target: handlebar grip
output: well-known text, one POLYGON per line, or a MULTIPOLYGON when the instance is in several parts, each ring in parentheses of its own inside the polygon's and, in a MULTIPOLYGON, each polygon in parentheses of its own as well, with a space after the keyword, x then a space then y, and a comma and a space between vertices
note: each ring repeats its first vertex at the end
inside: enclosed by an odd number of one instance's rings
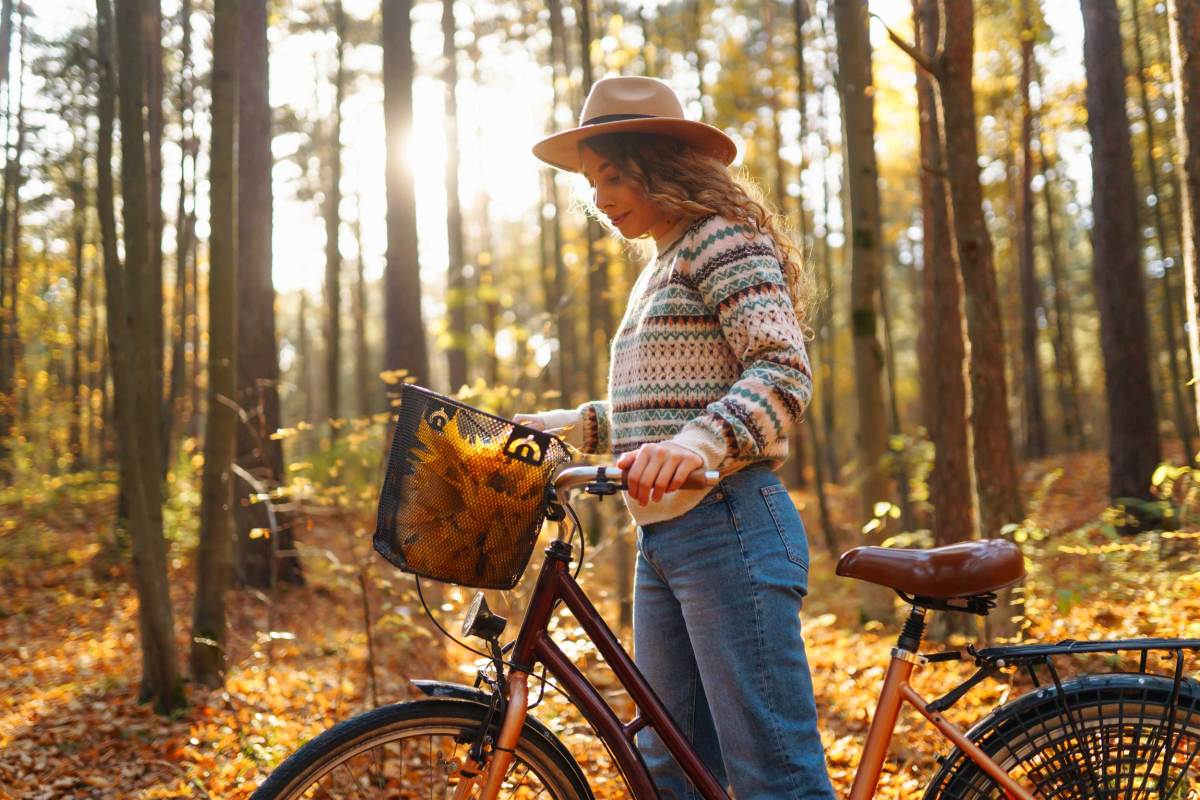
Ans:
POLYGON ((721 476, 719 472, 715 470, 706 471, 702 469, 698 469, 688 475, 681 487, 684 489, 695 489, 708 488, 716 485, 719 481, 721 476))
MULTIPOLYGON (((554 487, 560 491, 569 491, 575 488, 590 485, 595 481, 601 480, 620 489, 626 489, 626 476, 622 470, 614 466, 584 466, 566 467, 559 471, 554 480, 554 487)), ((680 488, 685 489, 698 489, 709 488, 716 485, 722 477, 717 470, 707 471, 700 469, 689 474, 680 488)), ((612 491, 591 493, 611 494, 612 491)))

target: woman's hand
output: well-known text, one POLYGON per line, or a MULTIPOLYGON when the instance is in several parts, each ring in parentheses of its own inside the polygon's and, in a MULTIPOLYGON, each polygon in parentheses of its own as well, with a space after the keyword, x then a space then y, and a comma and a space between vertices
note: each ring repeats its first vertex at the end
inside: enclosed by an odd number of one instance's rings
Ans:
POLYGON ((670 442, 644 444, 635 450, 622 454, 616 465, 626 473, 629 494, 641 505, 645 505, 652 499, 657 502, 666 494, 680 488, 689 474, 704 466, 704 461, 697 453, 683 446, 670 442))
POLYGON ((546 427, 545 422, 540 414, 515 414, 511 420, 515 423, 541 431, 545 431, 546 427))

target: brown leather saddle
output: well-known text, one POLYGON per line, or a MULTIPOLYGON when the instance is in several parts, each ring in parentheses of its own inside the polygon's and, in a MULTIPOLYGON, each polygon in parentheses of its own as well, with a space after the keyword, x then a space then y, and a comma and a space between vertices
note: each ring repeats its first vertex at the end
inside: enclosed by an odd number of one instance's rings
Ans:
MULTIPOLYGON (((1021 580, 1025 576, 1024 559, 1018 547, 1008 540, 987 539, 964 542, 927 549, 908 549, 867 546, 854 548, 841 556, 836 569, 837 575, 862 580, 892 588, 908 600, 942 601, 938 606, 947 607, 943 601, 986 597, 1021 580)), ((967 606, 959 610, 976 610, 967 606)))

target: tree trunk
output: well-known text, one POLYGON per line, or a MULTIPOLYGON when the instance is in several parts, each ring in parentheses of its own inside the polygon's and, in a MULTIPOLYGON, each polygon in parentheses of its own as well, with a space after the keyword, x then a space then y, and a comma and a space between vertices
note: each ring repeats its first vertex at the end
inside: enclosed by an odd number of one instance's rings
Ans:
MULTIPOLYGON (((1170 27, 1172 73, 1175 86, 1175 110, 1177 150, 1177 170, 1180 174, 1180 205, 1182 221, 1182 255, 1184 268, 1189 350, 1193 376, 1200 376, 1200 284, 1197 274, 1200 269, 1200 108, 1194 99, 1200 96, 1200 0, 1168 0, 1170 27)), ((1200 421, 1200 379, 1193 382, 1194 415, 1200 421)))
MULTIPOLYGON (((1054 310, 1054 339, 1056 392, 1062 417, 1063 433, 1069 448, 1076 451, 1086 447, 1080 403, 1080 382, 1075 344, 1070 288, 1062 267, 1057 231, 1057 214, 1052 191, 1053 183, 1046 140, 1042 137, 1042 123, 1038 116, 1039 168, 1042 178, 1042 197, 1045 213, 1046 240, 1045 246, 1050 272, 1054 310)), ((1042 84, 1039 69, 1038 82, 1042 84)))
POLYGON ((371 367, 369 358, 366 331, 368 304, 365 268, 364 240, 362 233, 362 212, 360 199, 356 194, 356 214, 354 228, 357 249, 356 268, 356 279, 353 296, 355 366, 356 411, 359 417, 365 418, 371 412, 370 389, 371 383, 370 379, 371 367))
POLYGON ((1154 120, 1151 110, 1137 0, 1131 0, 1131 15, 1134 26, 1133 42, 1137 65, 1137 80, 1143 121, 1146 127, 1146 159, 1151 193, 1155 199, 1152 209, 1156 241, 1163 272, 1160 282, 1163 328, 1170 388, 1169 392, 1177 434, 1182 442, 1185 459, 1190 460, 1195 454, 1196 420, 1192 409, 1185 399, 1186 367, 1180 364, 1180 349, 1177 338, 1176 306, 1172 294, 1170 278, 1174 270, 1167 268, 1168 247, 1167 238, 1167 225, 1164 215, 1165 198, 1159 177, 1154 120))
POLYGON ((189 337, 191 344, 191 378, 188 383, 190 390, 188 405, 188 423, 189 435, 199 438, 203 423, 200 387, 202 344, 200 332, 200 299, 199 256, 200 248, 199 237, 195 235, 196 227, 196 211, 194 203, 189 216, 189 223, 191 251, 188 261, 190 275, 188 281, 191 292, 190 313, 188 317, 189 337))
MULTIPOLYGON (((607 250, 600 242, 602 235, 599 223, 589 216, 585 224, 586 248, 588 330, 590 334, 584 345, 585 366, 587 373, 586 387, 589 400, 601 397, 607 382, 607 357, 614 327, 609 286, 609 260, 607 250)), ((586 97, 593 85, 593 67, 591 55, 593 38, 590 0, 580 0, 579 19, 582 84, 582 95, 586 97)))
MULTIPOLYGON (((837 384, 837 352, 836 317, 834 303, 828 300, 821 305, 820 327, 826 346, 818 350, 820 383, 827 388, 821 392, 821 422, 823 434, 823 447, 828 467, 828 480, 836 485, 840 475, 839 451, 836 433, 836 408, 834 388, 837 384)), ((833 267, 833 249, 828 240, 832 231, 830 221, 830 203, 834 193, 832 186, 833 158, 824 158, 821 163, 822 177, 822 224, 825 232, 821 239, 821 271, 823 285, 830 298, 838 296, 833 267)), ((820 93, 821 124, 817 127, 822 153, 832 153, 828 126, 833 115, 826 83, 820 93)), ((824 15, 819 16, 827 79, 836 83, 836 65, 824 15)))
MULTIPOLYGON (((24 139, 24 71, 25 15, 22 10, 19 14, 18 80, 10 88, 6 108, 11 109, 11 94, 16 93, 16 145, 13 153, 5 146, 4 186, 0 196, 0 407, 0 478, 6 478, 9 465, 7 442, 17 413, 17 374, 21 348, 19 321, 20 248, 19 197, 24 139)), ((6 142, 11 140, 14 118, 10 110, 7 116, 6 142)), ((27 399, 28 392, 19 395, 27 399)), ((11 17, 8 35, 11 36, 11 17)))
MULTIPOLYGON (((872 69, 866 0, 835 0, 835 13, 838 47, 838 83, 842 102, 846 183, 849 189, 852 236, 851 309, 855 362, 855 379, 859 416, 857 441, 861 474, 860 507, 863 519, 872 518, 874 503, 888 499, 888 480, 883 461, 887 435, 882 385, 883 355, 878 333, 881 262, 878 175, 874 145, 872 69)), ((885 588, 863 583, 861 614, 870 619, 889 620, 894 614, 891 592, 885 588)))
POLYGON ((1038 352, 1038 312, 1042 305, 1041 291, 1036 274, 1034 256, 1034 207, 1032 184, 1033 171, 1032 136, 1032 110, 1030 98, 1034 35, 1029 9, 1029 0, 1022 0, 1021 73, 1020 79, 1022 112, 1021 138, 1022 158, 1020 177, 1020 224, 1019 265, 1022 324, 1023 381, 1025 425, 1024 456, 1031 459, 1043 457, 1047 451, 1041 370, 1038 352))
MULTIPOLYGON (((109 465, 103 447, 103 413, 106 391, 101 375, 102 346, 100 340, 99 286, 102 281, 101 273, 103 253, 100 247, 96 247, 98 254, 93 257, 89 271, 90 277, 88 287, 88 346, 86 357, 87 384, 85 388, 85 406, 87 410, 87 423, 83 433, 83 445, 87 454, 87 463, 96 469, 107 469, 109 465)), ((93 240, 94 245, 102 245, 99 241, 93 240)))
MULTIPOLYGON (((475 271, 473 291, 480 311, 479 319, 484 333, 483 376, 489 386, 498 386, 500 382, 500 365, 497 349, 497 341, 500 306, 494 271, 490 189, 484 182, 480 182, 474 199, 475 239, 473 244, 475 271)), ((468 48, 472 81, 481 86, 484 79, 479 41, 485 30, 477 17, 472 32, 472 41, 468 48)), ((475 132, 477 140, 486 141, 488 122, 484 117, 478 117, 475 132)), ((475 168, 479 174, 485 174, 488 155, 480 149, 476 154, 475 168)))
MULTIPOLYGON (((281 486, 285 479, 282 443, 270 435, 281 427, 277 341, 272 264, 271 108, 268 96, 267 0, 241 0, 237 84, 237 147, 236 328, 236 401, 244 416, 236 428, 236 463, 268 490, 281 486)), ((271 530, 272 517, 265 502, 248 502, 259 489, 239 477, 233 481, 237 579, 241 585, 270 589, 280 580, 293 584, 304 583, 299 558, 290 554, 276 561, 276 552, 293 553, 294 547, 290 515, 277 511, 273 516, 275 525, 269 536, 252 535, 253 530, 271 530)))
MULTIPOLYGON (((560 199, 557 170, 546 169, 550 190, 550 200, 552 207, 554 266, 552 294, 547 298, 547 313, 554 321, 558 342, 558 351, 555 357, 558 367, 558 386, 564 406, 571 407, 576 399, 575 375, 573 357, 578 352, 573 305, 567 296, 567 266, 564 259, 564 239, 561 215, 563 205, 560 199)), ((548 0, 551 33, 550 52, 552 67, 552 108, 548 128, 554 131, 554 111, 560 103, 558 87, 565 76, 569 76, 568 50, 561 10, 560 0, 548 0)))
POLYGON ((428 352, 422 318, 414 184, 412 169, 403 147, 411 139, 413 112, 412 82, 415 75, 411 39, 411 0, 382 0, 382 21, 384 105, 386 140, 387 242, 385 276, 385 341, 383 366, 385 370, 402 370, 419 383, 429 383, 428 352))
POLYGON ((298 329, 298 361, 300 369, 300 386, 304 398, 303 413, 305 420, 312 421, 315 415, 314 394, 315 388, 312 361, 315 354, 309 338, 307 319, 309 313, 307 292, 302 288, 299 293, 299 306, 297 315, 298 329))
MULTIPOLYGON (((922 328, 926 335, 926 368, 921 371, 926 422, 936 452, 930 482, 930 499, 934 508, 932 528, 935 545, 940 546, 977 538, 972 490, 973 468, 969 446, 966 365, 966 345, 962 306, 962 286, 952 237, 946 186, 941 176, 945 161, 937 113, 935 89, 930 78, 917 69, 918 110, 922 168, 920 172, 923 218, 923 292, 925 296, 922 328)), ((941 35, 937 0, 914 0, 914 27, 918 49, 928 58, 934 58, 941 35)), ((960 615, 941 615, 942 633, 968 628, 960 615)))
POLYGON ((97 0, 98 60, 100 65, 98 179, 98 202, 104 242, 108 336, 114 382, 122 497, 126 502, 138 599, 143 669, 140 698, 154 701, 156 710, 165 714, 186 705, 179 674, 172 608, 168 590, 166 549, 161 520, 161 486, 155 464, 156 453, 146 453, 146 427, 157 427, 158 398, 152 395, 154 365, 149 358, 152 346, 151 330, 138 320, 154 316, 145 306, 144 281, 149 259, 146 165, 142 120, 143 57, 138 0, 119 0, 116 50, 119 56, 123 207, 126 263, 123 270, 119 262, 113 206, 112 151, 114 80, 111 56, 113 49, 112 13, 108 0, 97 0))
POLYGON ((445 184, 447 203, 447 235, 449 251, 446 293, 449 341, 447 348, 449 390, 454 393, 468 383, 467 341, 468 337, 466 289, 464 279, 463 223, 459 195, 459 141, 456 85, 458 80, 457 55, 454 39, 456 28, 454 12, 454 0, 442 0, 444 110, 446 147, 445 184))
MULTIPOLYGON (((983 211, 972 79, 974 48, 974 13, 972 0, 943 0, 943 54, 938 67, 940 118, 951 207, 953 236, 963 282, 968 336, 970 343, 970 386, 973 459, 979 507, 981 536, 1000 537, 1005 525, 1020 522, 1023 517, 1017 469, 1008 415, 1004 336, 995 272, 993 247, 983 211)), ((1012 610, 1011 590, 1003 590, 998 599, 999 611, 988 622, 990 635, 1009 636, 1015 632, 1012 610)))
POLYGON ((944 48, 939 80, 940 94, 940 123, 944 141, 955 246, 963 281, 968 336, 970 343, 971 420, 974 438, 973 453, 978 492, 982 536, 997 536, 1005 524, 1019 522, 1023 517, 1007 407, 1007 384, 1004 368, 1004 334, 999 307, 992 244, 983 213, 972 80, 974 18, 971 0, 943 0, 944 48))
MULTIPOLYGON (((149 273, 146 287, 151 296, 147 300, 149 307, 157 310, 151 323, 153 339, 154 390, 161 404, 164 399, 163 370, 165 366, 164 318, 162 312, 164 305, 162 240, 164 225, 162 202, 163 84, 162 22, 160 0, 143 0, 142 24, 144 37, 146 120, 148 155, 148 203, 150 231, 150 250, 149 273)), ((159 456, 156 466, 157 472, 165 481, 169 443, 166 427, 168 421, 161 412, 159 418, 161 425, 154 442, 159 456)))
POLYGON ((1110 497, 1119 504, 1121 498, 1150 498, 1150 476, 1159 462, 1161 450, 1149 366, 1148 329, 1139 261, 1131 144, 1125 105, 1126 100, 1118 9, 1114 0, 1081 0, 1084 23, 1084 51, 1087 85, 1088 128, 1092 142, 1093 190, 1093 278, 1101 327, 1101 347, 1104 361, 1109 417, 1110 497))
POLYGON ((189 276, 187 265, 193 233, 191 219, 194 209, 189 211, 187 201, 190 193, 194 194, 196 167, 197 143, 194 125, 194 108, 191 65, 191 0, 181 0, 180 13, 181 42, 180 46, 181 62, 179 70, 180 177, 175 225, 176 236, 175 259, 175 283, 172 304, 174 318, 170 328, 171 362, 167 394, 163 405, 164 468, 170 464, 172 446, 179 431, 177 424, 182 410, 183 390, 186 379, 186 365, 189 276), (188 184, 189 163, 193 185, 188 184))
POLYGON ((13 0, 4 0, 0 6, 0 88, 6 83, 8 78, 8 72, 11 49, 13 0))
POLYGON ((213 28, 212 125, 210 172, 212 214, 208 290, 209 307, 208 404, 204 451, 200 536, 196 561, 196 593, 193 616, 191 663, 193 681, 217 688, 224 683, 227 634, 225 596, 230 584, 233 557, 232 490, 231 469, 237 414, 233 406, 237 394, 235 289, 238 281, 237 204, 237 142, 240 0, 215 0, 213 28))
MULTIPOLYGON (((1158 200, 1154 205, 1154 228, 1157 232, 1160 257, 1164 259, 1163 284, 1163 312, 1167 332, 1166 345, 1170 351, 1171 391, 1175 409, 1176 421, 1184 447, 1184 463, 1195 463, 1195 434, 1198 429, 1195 405, 1183 398, 1183 384, 1195 384, 1195 366, 1180 365, 1177 358, 1179 348, 1175 341, 1175 325, 1187 323, 1189 344, 1195 334, 1196 321, 1189 307, 1193 305, 1187 277, 1187 240, 1189 236, 1189 212, 1195 215, 1196 188, 1200 187, 1195 152, 1200 134, 1195 121, 1200 119, 1193 103, 1180 103, 1181 91, 1195 91, 1200 81, 1200 44, 1196 43, 1195 36, 1200 34, 1200 3, 1184 0, 1179 4, 1167 6, 1171 30, 1171 66, 1176 88, 1176 149, 1181 155, 1177 156, 1175 186, 1180 202, 1181 225, 1176 229, 1184 267, 1184 319, 1177 323, 1175 317, 1177 297, 1173 296, 1170 279, 1175 270, 1166 268, 1166 224, 1163 211, 1164 199, 1160 186, 1155 152, 1153 119, 1151 115, 1138 19, 1138 5, 1134 2, 1133 13, 1142 113, 1146 122, 1146 158, 1150 165, 1151 191, 1158 200), (1176 47, 1176 25, 1182 25, 1189 10, 1191 28, 1176 47), (1190 80, 1182 75, 1189 57, 1193 68, 1190 80), (1182 152, 1191 152, 1193 160, 1190 169, 1182 152), (1189 184, 1188 190, 1183 190, 1181 184, 1189 184), (1180 67, 1175 67, 1175 60, 1180 60, 1180 67)), ((1190 233, 1194 264, 1195 246, 1195 227, 1190 233)))
POLYGON ((72 217, 73 301, 73 327, 70 373, 71 414, 68 429, 68 443, 72 472, 82 468, 84 461, 84 448, 82 432, 84 403, 82 371, 83 351, 85 340, 82 321, 84 290, 84 248, 87 207, 85 198, 86 162, 86 145, 83 132, 76 132, 73 148, 76 152, 76 172, 71 181, 72 217))
MULTIPOLYGON (((23 9, 19 14, 19 43, 17 59, 19 65, 17 94, 16 141, 13 159, 13 175, 11 195, 11 222, 8 257, 12 291, 9 318, 11 322, 11 375, 15 378, 23 368, 24 356, 24 347, 20 332, 20 305, 19 288, 21 284, 22 262, 22 205, 21 190, 26 179, 21 169, 25 152, 26 116, 27 109, 24 100, 24 91, 28 75, 25 53, 27 38, 27 17, 23 9)), ((16 410, 17 418, 22 421, 28 421, 30 391, 17 392, 20 401, 16 410)), ((17 378, 18 385, 22 378, 17 378)))
POLYGON ((345 39, 345 13, 341 0, 334 0, 334 25, 336 33, 336 72, 334 81, 335 91, 332 128, 327 145, 328 181, 325 197, 326 263, 324 284, 326 357, 325 387, 331 438, 337 436, 340 423, 336 422, 341 416, 340 394, 341 350, 341 291, 340 214, 342 162, 341 143, 342 113, 345 79, 344 59, 345 39))

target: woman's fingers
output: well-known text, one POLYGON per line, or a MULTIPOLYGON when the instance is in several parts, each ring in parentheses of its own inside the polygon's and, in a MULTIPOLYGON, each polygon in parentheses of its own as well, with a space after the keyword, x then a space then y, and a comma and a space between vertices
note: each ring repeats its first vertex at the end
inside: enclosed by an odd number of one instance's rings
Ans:
POLYGON ((703 466, 703 461, 696 453, 677 445, 666 445, 670 450, 670 456, 660 473, 656 485, 656 499, 660 499, 666 493, 677 491, 692 472, 703 466))
MULTIPOLYGON (((690 474, 702 464, 697 464, 691 459, 685 457, 681 457, 675 468, 674 472, 666 489, 667 492, 673 492, 679 489, 690 474)), ((698 456, 695 460, 699 461, 698 456)))
POLYGON ((625 472, 629 495, 642 506, 653 500, 658 502, 667 493, 678 490, 691 472, 703 466, 703 461, 697 454, 683 447, 669 443, 646 444, 636 450, 625 453, 618 459, 617 466, 625 472))
POLYGON ((627 474, 627 482, 629 494, 641 505, 646 505, 649 501, 650 485, 657 474, 661 457, 657 445, 649 444, 639 448, 633 462, 627 474))
POLYGON ((516 423, 539 430, 545 430, 545 424, 539 414, 515 414, 512 419, 516 423))

